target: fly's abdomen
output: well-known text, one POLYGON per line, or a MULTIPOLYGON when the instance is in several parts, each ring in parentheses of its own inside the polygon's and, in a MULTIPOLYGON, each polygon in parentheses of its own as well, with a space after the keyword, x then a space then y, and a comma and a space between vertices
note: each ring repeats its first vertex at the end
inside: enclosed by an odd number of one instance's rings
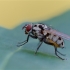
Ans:
POLYGON ((58 35, 54 35, 49 33, 47 33, 46 38, 46 42, 52 43, 53 46, 58 47, 64 47, 64 40, 60 37, 58 35))
POLYGON ((64 47, 64 40, 60 37, 59 37, 56 42, 57 42, 57 45, 58 43, 60 47, 64 47))

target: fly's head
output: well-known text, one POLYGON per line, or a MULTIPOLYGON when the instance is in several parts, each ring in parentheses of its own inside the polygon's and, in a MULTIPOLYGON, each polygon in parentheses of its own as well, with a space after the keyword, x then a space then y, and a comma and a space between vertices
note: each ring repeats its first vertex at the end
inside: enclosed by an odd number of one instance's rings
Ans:
POLYGON ((32 24, 26 24, 26 25, 22 27, 22 31, 25 27, 25 34, 28 34, 32 28, 32 24))

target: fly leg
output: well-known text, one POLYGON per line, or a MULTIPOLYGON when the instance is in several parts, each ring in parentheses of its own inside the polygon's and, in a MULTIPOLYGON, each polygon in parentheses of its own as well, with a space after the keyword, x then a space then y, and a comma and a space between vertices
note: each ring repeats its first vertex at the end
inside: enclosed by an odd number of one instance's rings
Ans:
POLYGON ((40 42, 40 43, 36 50, 35 54, 37 54, 37 52, 42 44, 44 42, 40 42))
MULTIPOLYGON (((18 44, 20 44, 24 43, 24 41, 22 42, 18 42, 18 44)), ((26 40, 25 39, 25 41, 26 41, 26 40)))
POLYGON ((35 39, 37 39, 37 36, 31 35, 29 36, 35 39))
POLYGON ((37 52, 41 46, 44 40, 44 39, 41 41, 40 41, 39 45, 36 50, 35 54, 37 54, 37 52))
POLYGON ((23 45, 27 43, 29 41, 29 37, 31 37, 35 39, 37 39, 37 37, 33 35, 29 34, 27 38, 28 39, 24 41, 19 43, 21 45, 17 45, 18 47, 23 45))
POLYGON ((60 53, 57 49, 57 52, 63 56, 65 56, 65 54, 60 53))
MULTIPOLYGON (((33 35, 28 35, 31 37, 35 39, 37 39, 37 37, 33 35)), ((20 44, 21 44, 25 42, 26 41, 28 41, 26 40, 22 42, 17 43, 20 44)))
POLYGON ((18 45, 16 46, 19 47, 25 44, 29 41, 29 36, 31 35, 28 35, 27 38, 27 40, 23 41, 21 45, 21 43, 18 45))
POLYGON ((61 59, 64 60, 64 59, 59 56, 58 56, 57 52, 57 48, 55 48, 55 55, 61 59))

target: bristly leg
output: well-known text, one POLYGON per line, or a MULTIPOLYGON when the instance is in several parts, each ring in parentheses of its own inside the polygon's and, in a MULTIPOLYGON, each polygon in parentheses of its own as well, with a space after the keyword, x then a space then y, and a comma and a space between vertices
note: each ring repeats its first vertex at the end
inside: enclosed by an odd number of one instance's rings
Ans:
POLYGON ((55 48, 55 55, 61 59, 64 60, 66 59, 64 59, 59 56, 58 56, 57 52, 57 48, 55 48))
MULTIPOLYGON (((22 42, 18 42, 18 44, 20 44, 24 43, 24 41, 22 42)), ((26 40, 25 39, 25 41, 26 41, 26 40)))
POLYGON ((23 42, 24 43, 16 46, 19 47, 27 43, 29 41, 26 40, 23 42))
POLYGON ((22 42, 17 43, 20 45, 17 45, 18 47, 23 45, 27 43, 29 41, 29 37, 31 37, 35 39, 37 39, 37 37, 33 35, 30 34, 30 32, 27 38, 28 39, 22 42))
POLYGON ((42 44, 44 42, 41 42, 37 48, 35 54, 37 54, 37 52, 42 44))
POLYGON ((28 39, 22 42, 18 45, 16 46, 19 47, 25 44, 29 41, 29 36, 28 34, 27 38, 28 39), (21 43, 22 43, 22 44, 21 45, 21 43))
POLYGON ((57 49, 57 52, 63 56, 65 56, 65 54, 60 53, 57 49))
POLYGON ((44 39, 41 41, 40 41, 39 45, 36 50, 35 54, 37 54, 37 52, 41 46, 44 40, 44 39))

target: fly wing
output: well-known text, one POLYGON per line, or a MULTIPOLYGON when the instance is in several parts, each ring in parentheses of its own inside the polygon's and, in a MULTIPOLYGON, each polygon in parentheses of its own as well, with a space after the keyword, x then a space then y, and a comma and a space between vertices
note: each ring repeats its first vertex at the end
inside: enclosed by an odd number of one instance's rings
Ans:
POLYGON ((70 36, 67 35, 58 31, 51 28, 50 30, 45 30, 48 32, 59 36, 67 40, 70 40, 70 36))

